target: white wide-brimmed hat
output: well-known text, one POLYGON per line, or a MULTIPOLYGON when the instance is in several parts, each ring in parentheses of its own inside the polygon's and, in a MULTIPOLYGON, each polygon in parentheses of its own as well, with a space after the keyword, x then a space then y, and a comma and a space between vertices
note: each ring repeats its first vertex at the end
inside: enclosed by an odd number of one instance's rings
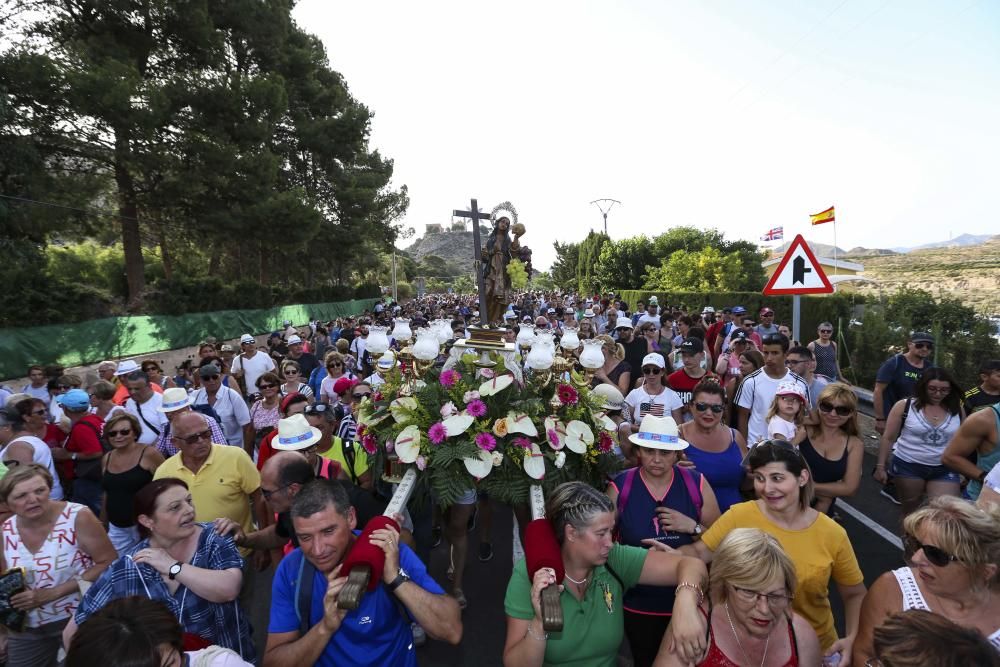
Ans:
POLYGON ((317 443, 322 437, 321 431, 314 427, 310 426, 304 415, 296 414, 278 421, 278 433, 272 442, 272 447, 277 450, 294 451, 305 449, 317 443))
POLYGON ((630 318, 626 316, 619 316, 616 321, 614 329, 624 328, 635 329, 630 318))
POLYGON ((690 444, 678 436, 678 426, 672 417, 666 416, 661 417, 648 414, 642 418, 639 432, 629 436, 629 440, 634 444, 647 448, 674 451, 686 449, 690 444))
POLYGON ((600 398, 603 408, 609 410, 621 410, 624 408, 625 400, 623 395, 620 390, 610 384, 602 383, 592 390, 592 393, 600 398))
POLYGON ((182 409, 191 405, 191 400, 186 390, 178 387, 170 388, 164 390, 162 396, 162 405, 156 409, 160 412, 169 413, 182 409))
POLYGON ((120 361, 115 372, 115 376, 123 376, 133 372, 141 370, 141 367, 133 360, 120 361))

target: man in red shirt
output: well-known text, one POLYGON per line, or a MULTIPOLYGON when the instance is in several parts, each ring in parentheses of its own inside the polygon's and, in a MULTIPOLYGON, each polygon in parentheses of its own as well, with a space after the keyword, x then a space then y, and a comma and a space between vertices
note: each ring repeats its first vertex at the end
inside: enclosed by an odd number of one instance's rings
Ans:
POLYGON ((678 353, 682 356, 683 364, 681 368, 667 376, 666 384, 679 395, 684 405, 685 422, 691 419, 690 405, 694 387, 706 377, 715 378, 716 376, 705 368, 705 361, 704 346, 702 340, 696 337, 687 337, 678 347, 678 353))
POLYGON ((72 389, 56 398, 63 410, 71 425, 64 447, 52 449, 52 455, 57 464, 59 475, 65 479, 64 488, 72 490, 66 494, 69 500, 86 506, 92 510, 96 516, 100 516, 102 498, 101 475, 101 458, 105 452, 102 443, 103 419, 95 414, 90 413, 90 398, 86 391, 79 389, 72 389))

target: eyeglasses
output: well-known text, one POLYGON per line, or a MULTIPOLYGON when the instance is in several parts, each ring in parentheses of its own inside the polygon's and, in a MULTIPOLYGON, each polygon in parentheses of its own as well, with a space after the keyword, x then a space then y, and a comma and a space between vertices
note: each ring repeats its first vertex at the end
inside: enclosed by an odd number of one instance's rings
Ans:
POLYGON ((661 373, 662 369, 655 367, 647 367, 642 369, 644 375, 657 375, 661 373))
POLYGON ((931 564, 940 567, 946 567, 949 563, 959 561, 958 557, 948 553, 937 546, 923 544, 917 540, 915 536, 907 533, 903 537, 904 557, 907 562, 911 561, 913 556, 918 550, 922 550, 925 557, 931 564))
POLYGON ((925 342, 918 342, 914 344, 915 349, 933 349, 933 344, 925 342))
POLYGON ((362 400, 364 399, 372 396, 372 392, 364 392, 366 393, 356 394, 352 393, 352 398, 355 400, 362 400))
POLYGON ((845 417, 851 415, 854 411, 854 409, 845 405, 835 405, 826 401, 821 401, 818 405, 819 410, 824 413, 828 413, 835 412, 838 416, 845 417))
POLYGON ((125 429, 111 430, 105 431, 105 434, 109 439, 121 436, 122 437, 127 436, 131 434, 132 430, 131 428, 123 428, 125 429))
POLYGON ((268 490, 261 489, 261 494, 265 501, 269 501, 271 497, 275 494, 280 492, 285 489, 291 485, 284 485, 276 489, 268 491, 268 490))
POLYGON ((710 404, 702 402, 698 402, 694 404, 696 411, 700 412, 704 412, 710 409, 713 413, 718 414, 722 413, 725 409, 723 405, 717 404, 710 404))
POLYGON ((741 601, 748 604, 756 604, 759 598, 763 598, 771 609, 780 609, 786 607, 793 598, 781 593, 763 593, 735 586, 732 587, 736 596, 741 601))
POLYGON ((206 430, 201 432, 185 436, 174 435, 173 438, 186 444, 191 445, 203 440, 211 440, 211 430, 206 430))
POLYGON ((786 357, 785 364, 787 366, 796 365, 808 361, 805 359, 787 359, 786 357))
POLYGON ((262 390, 267 389, 272 389, 277 387, 278 385, 271 383, 264 383, 259 385, 258 384, 258 388, 262 390))

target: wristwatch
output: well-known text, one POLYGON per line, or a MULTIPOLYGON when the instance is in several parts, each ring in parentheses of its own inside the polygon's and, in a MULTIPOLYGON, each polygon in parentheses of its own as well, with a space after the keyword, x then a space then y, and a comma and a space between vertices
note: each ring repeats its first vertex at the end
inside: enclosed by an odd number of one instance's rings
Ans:
POLYGON ((699 523, 696 522, 695 527, 694 525, 693 535, 701 535, 703 531, 703 526, 699 523))
POLYGON ((171 565, 168 571, 168 576, 170 580, 175 580, 180 573, 182 568, 183 563, 178 561, 171 565))
POLYGON ((389 583, 387 587, 390 592, 394 592, 403 584, 408 581, 411 581, 411 578, 402 567, 400 567, 397 575, 393 581, 389 583))

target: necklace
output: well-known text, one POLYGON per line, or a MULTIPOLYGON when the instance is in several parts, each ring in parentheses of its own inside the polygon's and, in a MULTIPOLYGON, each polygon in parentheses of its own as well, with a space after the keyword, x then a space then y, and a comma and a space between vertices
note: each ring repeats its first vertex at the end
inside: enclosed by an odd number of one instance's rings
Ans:
POLYGON ((573 583, 581 586, 586 584, 589 580, 589 576, 584 578, 581 580, 577 580, 573 578, 567 573, 565 573, 564 577, 573 583))
MULTIPOLYGON (((724 605, 727 618, 734 636, 736 640, 741 652, 746 660, 747 665, 751 665, 751 661, 749 655, 744 648, 737 633, 729 611, 728 603, 727 601, 724 605)), ((760 664, 761 667, 765 664, 769 644, 770 632, 766 638, 764 650, 760 664)))

